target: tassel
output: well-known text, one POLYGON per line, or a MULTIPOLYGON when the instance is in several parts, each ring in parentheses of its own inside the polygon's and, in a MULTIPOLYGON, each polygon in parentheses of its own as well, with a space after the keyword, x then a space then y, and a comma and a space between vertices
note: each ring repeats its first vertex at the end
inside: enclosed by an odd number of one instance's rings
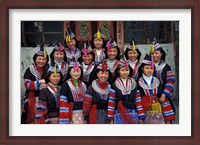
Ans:
POLYGON ((154 51, 154 43, 153 45, 152 43, 150 52, 153 53, 154 51))
POLYGON ((69 43, 70 41, 70 35, 68 33, 66 37, 66 42, 69 43))
POLYGON ((44 56, 46 59, 47 54, 45 48, 44 51, 44 56))
POLYGON ((74 67, 75 70, 78 71, 79 67, 77 62, 75 62, 74 67))
POLYGON ((55 76, 57 72, 56 71, 56 66, 55 64, 54 68, 53 72, 54 70, 54 74, 55 76))
POLYGON ((126 61, 125 64, 126 69, 128 69, 128 61, 126 61))
POLYGON ((136 47, 134 43, 134 41, 132 41, 132 50, 135 51, 136 51, 136 47))
POLYGON ((87 56, 87 52, 86 45, 84 42, 84 51, 83 49, 84 53, 84 56, 87 56))
POLYGON ((101 38, 101 34, 99 30, 98 30, 97 34, 97 38, 101 39, 99 38, 101 38))
POLYGON ((110 40, 107 44, 107 48, 108 48, 107 50, 109 53, 110 49, 110 40))
POLYGON ((156 102, 158 103, 153 103, 151 107, 152 113, 157 114, 162 113, 162 111, 160 103, 156 102))

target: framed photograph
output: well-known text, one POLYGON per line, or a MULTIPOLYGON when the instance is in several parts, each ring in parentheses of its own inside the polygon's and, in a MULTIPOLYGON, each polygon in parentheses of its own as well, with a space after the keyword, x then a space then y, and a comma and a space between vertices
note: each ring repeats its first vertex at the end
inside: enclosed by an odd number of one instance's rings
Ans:
MULTIPOLYGON (((196 0, 184 0, 180 3, 178 0, 170 1, 157 1, 151 2, 147 0, 141 1, 131 1, 127 0, 123 1, 99 1, 95 2, 91 0, 81 1, 56 1, 52 0, 48 2, 44 1, 16 1, 12 0, 6 1, 1 1, 1 18, 2 22, 1 29, 1 73, 1 112, 1 144, 9 145, 20 144, 36 144, 40 145, 49 144, 113 144, 133 144, 166 145, 171 144, 198 145, 200 142, 199 138, 200 122, 198 115, 199 113, 199 85, 198 81, 199 71, 199 66, 197 65, 199 61, 199 39, 198 35, 199 29, 199 2, 196 0), (21 84, 21 61, 22 57, 21 48, 21 38, 26 39, 22 36, 21 23, 28 21, 76 21, 75 28, 79 29, 79 22, 88 21, 98 21, 97 28, 104 26, 109 25, 110 33, 116 34, 116 38, 120 39, 120 45, 123 47, 125 41, 120 38, 125 38, 124 33, 129 29, 119 29, 126 26, 121 22, 136 21, 178 21, 177 32, 178 30, 179 64, 179 124, 149 125, 145 124, 131 125, 76 125, 48 125, 28 124, 24 125, 20 123, 21 107, 21 92, 20 88, 21 84), (110 21, 110 24, 106 24, 98 23, 105 21, 110 21), (117 26, 116 33, 112 28, 117 26), (116 20, 115 24, 111 23, 116 20)), ((59 35, 60 38, 65 37, 59 34, 64 29, 52 31, 52 35, 59 35)), ((87 40, 86 35, 91 39, 91 35, 85 34, 78 37, 82 41, 87 40)), ((145 37, 141 42, 147 42, 149 37, 145 37)), ((79 35, 78 30, 75 35, 79 35)), ((92 25, 87 23, 86 26, 92 25)))

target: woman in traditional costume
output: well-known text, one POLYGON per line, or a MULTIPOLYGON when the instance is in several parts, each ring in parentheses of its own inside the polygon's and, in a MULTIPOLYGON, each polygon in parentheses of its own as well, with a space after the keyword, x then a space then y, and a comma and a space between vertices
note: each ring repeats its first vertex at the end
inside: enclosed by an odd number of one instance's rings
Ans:
POLYGON ((87 46, 85 42, 84 44, 84 48, 82 50, 82 64, 83 74, 82 81, 86 84, 87 88, 93 83, 91 82, 97 78, 96 75, 96 65, 94 63, 94 53, 90 45, 89 46, 89 42, 87 46))
POLYGON ((132 78, 136 80, 138 79, 138 69, 140 65, 140 64, 139 60, 140 62, 141 53, 137 47, 136 46, 133 40, 128 47, 126 49, 124 54, 126 58, 129 62, 129 64, 132 69, 132 78))
POLYGON ((105 46, 104 35, 98 30, 99 31, 95 34, 93 39, 92 40, 92 45, 93 51, 95 55, 95 61, 94 61, 96 65, 97 65, 102 62, 105 58, 106 56, 104 50, 105 50, 105 46))
POLYGON ((165 121, 168 124, 172 123, 172 121, 176 119, 175 110, 174 106, 172 102, 172 97, 174 89, 174 86, 176 79, 175 80, 175 75, 171 69, 171 67, 165 62, 165 58, 166 54, 165 52, 159 43, 158 44, 156 40, 155 37, 152 45, 153 59, 155 63, 155 71, 154 75, 159 79, 161 84, 163 88, 161 96, 159 99, 159 100, 162 104, 163 113, 165 121))
POLYGON ((112 36, 111 36, 109 41, 107 43, 105 51, 106 53, 106 57, 105 61, 106 61, 109 67, 110 73, 111 71, 112 76, 109 76, 108 82, 111 83, 113 83, 116 78, 118 77, 117 74, 116 69, 118 68, 120 56, 120 51, 118 47, 116 42, 114 40, 112 36))
POLYGON ((114 90, 111 89, 109 84, 107 81, 109 77, 109 73, 110 74, 108 65, 106 62, 102 62, 97 68, 97 75, 98 79, 94 80, 88 89, 85 95, 83 106, 85 119, 90 124, 112 124, 113 122, 115 106, 115 97, 114 90))
POLYGON ((45 79, 47 84, 47 88, 44 88, 40 91, 39 96, 39 101, 37 105, 37 109, 35 121, 36 124, 59 124, 59 114, 60 102, 59 104, 60 98, 60 87, 62 80, 62 74, 60 70, 56 64, 52 64, 52 66, 50 66, 46 76, 45 79))
POLYGON ((52 62, 54 63, 58 66, 61 71, 62 75, 63 75, 63 79, 61 81, 65 82, 64 81, 66 80, 68 69, 68 67, 66 55, 64 48, 64 47, 60 42, 59 40, 55 45, 54 48, 51 53, 50 56, 51 64, 52 62))
POLYGON ((130 77, 130 67, 128 63, 128 61, 122 60, 120 60, 120 63, 118 69, 119 76, 115 81, 112 86, 113 91, 114 89, 114 93, 116 96, 116 107, 114 119, 114 123, 117 124, 135 124, 140 123, 142 124, 145 117, 145 114, 141 103, 141 99, 139 91, 137 88, 137 84, 135 80, 134 79, 130 77))
POLYGON ((29 67, 26 71, 24 75, 24 85, 26 89, 25 94, 23 101, 23 106, 22 110, 21 123, 24 124, 33 124, 35 121, 35 117, 36 105, 38 101, 39 94, 39 90, 44 87, 46 87, 46 83, 44 79, 45 74, 48 69, 48 63, 49 59, 46 51, 43 47, 43 45, 39 48, 41 49, 37 51, 33 57, 34 64, 29 67))
POLYGON ((63 104, 64 104, 62 109, 60 113, 62 113, 62 123, 68 122, 68 116, 69 118, 70 123, 75 124, 82 124, 84 123, 83 110, 83 100, 85 93, 87 89, 86 85, 81 81, 82 75, 82 69, 80 64, 78 63, 80 62, 71 62, 69 68, 68 74, 69 78, 67 81, 62 84, 62 86, 60 94, 60 103, 63 104))
POLYGON ((64 42, 66 48, 67 46, 67 49, 65 50, 67 58, 67 61, 68 65, 73 61, 79 61, 80 63, 81 55, 81 51, 77 48, 78 44, 78 40, 77 42, 75 35, 71 30, 69 27, 68 27, 66 31, 66 36, 64 42))
POLYGON ((138 86, 142 100, 142 105, 145 112, 146 113, 146 117, 144 121, 145 124, 164 124, 163 112, 162 109, 161 104, 159 101, 160 96, 161 98, 162 87, 159 80, 154 76, 153 75, 155 67, 154 66, 154 62, 150 56, 146 55, 139 68, 139 75, 138 86))

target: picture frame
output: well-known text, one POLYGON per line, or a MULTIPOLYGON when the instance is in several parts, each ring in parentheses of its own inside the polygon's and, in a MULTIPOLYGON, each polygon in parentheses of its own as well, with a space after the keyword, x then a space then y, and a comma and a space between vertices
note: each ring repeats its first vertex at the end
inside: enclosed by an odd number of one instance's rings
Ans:
POLYGON ((2 22, 1 29, 1 57, 2 67, 0 72, 1 80, 1 112, 1 118, 2 118, 0 122, 1 126, 1 143, 4 144, 14 145, 15 144, 81 144, 144 144, 154 145, 159 144, 171 144, 198 145, 200 141, 198 136, 199 136, 200 125, 199 124, 200 121, 198 115, 199 107, 199 103, 200 103, 198 98, 199 90, 198 75, 199 77, 199 66, 194 64, 198 64, 199 60, 199 39, 198 35, 199 29, 199 0, 184 0, 180 4, 180 1, 176 0, 169 2, 165 0, 163 1, 157 1, 151 2, 146 0, 144 1, 131 1, 127 0, 123 1, 105 1, 95 2, 88 0, 85 2, 78 0, 73 2, 71 1, 55 1, 53 0, 48 2, 42 1, 28 1, 28 2, 9 0, 11 1, 1 1, 1 18, 2 22), (8 77, 9 71, 9 32, 9 10, 14 9, 48 9, 52 8, 59 9, 70 9, 75 8, 80 9, 114 9, 118 8, 131 9, 192 9, 192 34, 191 38, 192 42, 192 79, 191 77, 192 82, 191 86, 192 92, 191 94, 192 98, 192 116, 191 121, 192 125, 191 136, 186 137, 182 136, 173 137, 169 136, 165 137, 166 136, 88 136, 69 136, 65 137, 55 136, 51 137, 45 136, 9 136, 9 116, 12 115, 8 113, 9 107, 9 84, 13 82, 8 77))

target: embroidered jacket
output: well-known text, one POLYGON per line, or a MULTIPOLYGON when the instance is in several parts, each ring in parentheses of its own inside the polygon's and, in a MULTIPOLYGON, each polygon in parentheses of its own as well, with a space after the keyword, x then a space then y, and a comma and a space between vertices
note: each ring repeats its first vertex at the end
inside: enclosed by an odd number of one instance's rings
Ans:
POLYGON ((87 89, 86 85, 83 82, 79 81, 78 84, 78 89, 70 78, 69 80, 68 80, 62 84, 62 86, 60 94, 60 103, 62 103, 63 109, 59 111, 64 115, 62 116, 65 116, 61 122, 64 123, 68 122, 68 118, 71 122, 73 111, 74 110, 83 110, 83 106, 82 108, 83 102, 83 98, 87 89))
POLYGON ((97 65, 102 62, 105 58, 106 56, 103 48, 101 51, 99 56, 97 53, 97 50, 95 49, 93 49, 93 51, 95 55, 95 64, 97 65))
POLYGON ((115 103, 115 94, 113 89, 111 89, 109 84, 107 82, 107 88, 103 89, 99 88, 97 80, 94 80, 88 89, 85 95, 84 102, 83 106, 84 116, 88 116, 89 115, 92 108, 92 105, 96 104, 97 106, 97 110, 100 109, 106 109, 107 111, 107 118, 112 118, 114 117, 115 103))
MULTIPOLYGON (((122 80, 119 78, 117 78, 113 84, 112 87, 115 91, 116 99, 116 106, 118 102, 122 101, 122 105, 127 109, 136 109, 138 114, 138 118, 141 120, 145 118, 145 114, 141 103, 141 99, 140 94, 138 89, 137 91, 137 85, 134 79, 128 77, 125 85, 122 80)), ((117 109, 117 106, 116 107, 117 109)))
POLYGON ((47 88, 43 88, 40 92, 39 97, 39 101, 37 105, 36 120, 35 122, 37 123, 44 124, 46 119, 51 118, 59 117, 59 112, 60 104, 59 106, 60 95, 61 94, 57 93, 61 91, 59 90, 56 92, 54 88, 52 86, 48 85, 47 88))

